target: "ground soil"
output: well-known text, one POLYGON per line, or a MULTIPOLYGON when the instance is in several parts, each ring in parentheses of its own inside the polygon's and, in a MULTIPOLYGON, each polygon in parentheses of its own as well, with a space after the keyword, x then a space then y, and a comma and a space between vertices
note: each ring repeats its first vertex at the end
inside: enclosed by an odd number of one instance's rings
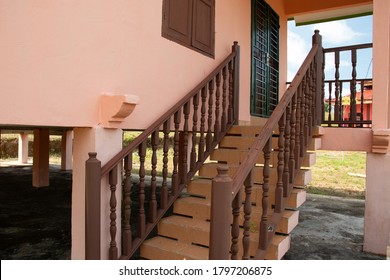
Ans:
POLYGON ((70 239, 71 219, 71 196, 72 176, 71 172, 62 171, 57 167, 51 166, 50 171, 50 186, 39 188, 32 187, 32 174, 30 166, 13 166, 9 167, 0 167, 0 259, 5 260, 10 260, 21 259, 28 260, 32 259, 39 260, 65 260, 70 259, 71 237, 70 239))
MULTIPOLYGON (((71 207, 71 192, 72 176, 71 172, 62 171, 56 166, 50 166, 50 187, 36 188, 32 187, 31 166, 13 166, 11 167, 0 167, 0 259, 5 260, 25 259, 50 260, 65 260, 70 259, 71 240, 71 207)), ((285 255, 284 259, 304 260, 315 259, 380 260, 386 257, 362 252, 363 238, 364 200, 341 198, 317 195, 308 195, 306 203, 300 207, 300 223, 293 231, 291 235, 292 239, 290 251, 285 255)))

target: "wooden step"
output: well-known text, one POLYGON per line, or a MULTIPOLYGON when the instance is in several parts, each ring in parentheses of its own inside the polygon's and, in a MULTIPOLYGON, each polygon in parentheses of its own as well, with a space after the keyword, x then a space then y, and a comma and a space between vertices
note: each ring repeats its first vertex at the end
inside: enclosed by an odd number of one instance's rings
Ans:
MULTIPOLYGON (((199 176, 207 178, 215 178, 217 175, 217 167, 222 164, 218 163, 211 162, 203 165, 199 171, 199 176)), ((304 186, 311 182, 311 173, 310 169, 302 169, 298 171, 295 180, 295 185, 304 186)), ((255 166, 254 169, 254 182, 261 184, 263 183, 263 166, 255 166)), ((272 167, 270 169, 270 179, 269 183, 272 185, 277 183, 277 169, 272 167)), ((229 165, 229 171, 228 173, 230 177, 233 177, 238 168, 238 165, 229 165)))
POLYGON ((208 249, 200 246, 179 242, 179 241, 159 236, 147 240, 143 243, 141 247, 140 252, 141 257, 145 259, 156 260, 184 260, 182 259, 191 260, 208 260, 208 249))
MULTIPOLYGON (((212 179, 196 179, 191 181, 187 187, 187 193, 197 196, 209 199, 211 198, 212 179)), ((294 187, 291 193, 288 201, 286 207, 294 209, 300 207, 306 200, 306 192, 304 188, 298 187, 294 187)), ((254 184, 252 188, 251 200, 252 204, 256 205, 260 207, 262 198, 262 184, 254 184)), ((274 203, 275 197, 275 185, 271 185, 269 189, 269 201, 271 201, 268 208, 272 208, 274 203)), ((245 200, 245 196, 243 194, 243 201, 245 200)))
MULTIPOLYGON (((186 221, 193 223, 197 223, 196 219, 197 220, 206 221, 210 220, 211 206, 210 200, 194 197, 187 197, 178 199, 174 204, 173 212, 178 215, 187 216, 184 218, 193 218, 186 221)), ((282 214, 282 220, 278 228, 278 232, 286 234, 290 233, 295 227, 298 223, 299 211, 291 210, 285 210, 282 214)), ((251 216, 251 221, 254 225, 255 230, 258 223, 261 219, 262 213, 262 207, 252 207, 251 216)), ((244 220, 243 209, 241 207, 240 224, 243 224, 244 220)), ((270 216, 273 212, 271 209, 272 203, 269 203, 269 208, 268 212, 270 216)), ((178 237, 170 236, 176 238, 178 237)))
POLYGON ((272 260, 280 260, 286 254, 290 247, 291 239, 292 238, 288 235, 281 235, 275 234, 274 239, 273 237, 272 242, 267 251, 265 257, 265 259, 272 260))
POLYGON ((202 245, 207 246, 209 245, 209 241, 210 223, 205 220, 196 219, 192 218, 175 215, 165 218, 159 223, 158 227, 158 231, 159 235, 175 239, 183 243, 194 244, 198 244, 202 245))
MULTIPOLYGON (((210 158, 211 160, 221 162, 225 162, 229 164, 235 164, 237 165, 241 163, 245 158, 248 152, 248 150, 231 149, 225 148, 220 148, 215 150, 211 153, 210 158)), ((272 167, 274 163, 277 158, 277 153, 271 152, 270 164, 272 167)), ((261 153, 258 158, 256 162, 256 164, 264 164, 264 157, 262 153, 261 153)))
POLYGON ((235 125, 231 127, 227 134, 230 135, 234 135, 245 136, 254 137, 258 135, 261 131, 263 127, 259 125, 260 126, 254 125, 249 126, 239 125, 235 125))
POLYGON ((302 188, 294 187, 291 193, 288 201, 286 207, 291 208, 299 208, 306 200, 306 192, 304 188, 302 188))

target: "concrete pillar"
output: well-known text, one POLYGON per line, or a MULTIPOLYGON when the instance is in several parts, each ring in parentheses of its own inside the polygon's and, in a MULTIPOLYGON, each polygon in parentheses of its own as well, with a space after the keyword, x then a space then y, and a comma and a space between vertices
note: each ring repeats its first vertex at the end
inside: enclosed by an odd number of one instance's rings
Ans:
POLYGON ((18 162, 21 164, 26 164, 28 161, 28 146, 29 142, 28 137, 28 133, 24 132, 22 132, 19 134, 18 143, 18 162))
POLYGON ((366 199, 365 210, 364 235, 364 251, 384 255, 386 254, 390 233, 390 175, 388 171, 390 170, 390 155, 388 155, 369 153, 367 155, 366 199))
POLYGON ((61 170, 72 170, 72 165, 73 135, 73 131, 71 130, 67 130, 62 133, 61 151, 61 170))
POLYGON ((49 186, 49 129, 34 129, 33 157, 33 183, 32 183, 34 187, 44 187, 49 186))
MULTIPOLYGON (((72 197, 72 244, 71 259, 85 259, 85 167, 85 163, 88 158, 88 152, 97 152, 97 158, 102 162, 102 166, 110 159, 122 149, 122 129, 106 129, 98 126, 91 128, 76 128, 73 130, 74 134, 73 145, 73 174, 72 197)), ((102 241, 101 248, 106 248, 109 244, 109 232, 108 228, 110 223, 109 217, 110 213, 109 200, 110 194, 110 190, 108 182, 108 176, 103 178, 101 186, 101 222, 102 228, 101 239, 102 241)), ((118 228, 117 235, 117 240, 118 248, 120 248, 121 242, 119 238, 120 234, 120 223, 118 219, 117 224, 118 228)), ((120 205, 121 184, 117 185, 117 197, 118 205, 120 205)), ((103 259, 108 259, 108 250, 102 250, 101 255, 103 259)), ((119 206, 117 209, 117 217, 121 217, 119 206)), ((117 175, 120 176, 120 171, 117 175)))
MULTIPOLYGON (((390 232, 390 151, 384 147, 384 153, 367 153, 367 159, 366 182, 366 196, 364 228, 364 250, 368 252, 385 255, 387 249, 390 232)), ((373 91, 373 131, 390 129, 390 55, 389 51, 390 47, 390 27, 388 23, 390 12, 390 1, 380 0, 373 0, 373 82, 374 86, 373 91)))

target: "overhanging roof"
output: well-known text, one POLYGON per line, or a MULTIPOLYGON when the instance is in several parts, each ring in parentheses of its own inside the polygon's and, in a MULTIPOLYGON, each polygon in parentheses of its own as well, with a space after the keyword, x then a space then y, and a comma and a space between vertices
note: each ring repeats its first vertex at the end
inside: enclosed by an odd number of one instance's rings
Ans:
POLYGON ((322 11, 318 11, 306 14, 294 15, 293 18, 295 21, 296 25, 302 25, 330 21, 348 18, 363 16, 372 14, 373 10, 373 4, 364 5, 352 7, 347 7, 330 10, 322 11))

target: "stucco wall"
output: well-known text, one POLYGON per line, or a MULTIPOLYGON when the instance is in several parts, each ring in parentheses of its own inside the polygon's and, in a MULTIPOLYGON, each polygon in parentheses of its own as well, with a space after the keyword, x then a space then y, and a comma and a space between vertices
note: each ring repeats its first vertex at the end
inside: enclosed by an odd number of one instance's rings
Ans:
MULTIPOLYGON (((95 126, 98 121, 98 102, 100 94, 107 92, 118 94, 130 94, 139 96, 140 101, 134 112, 128 119, 124 127, 141 128, 151 123, 156 117, 164 112, 203 78, 230 53, 233 41, 239 41, 242 50, 241 79, 241 93, 249 95, 250 64, 250 0, 216 0, 216 43, 215 60, 161 37, 162 0, 140 1, 136 0, 120 1, 94 0, 72 1, 67 0, 49 1, 44 0, 32 1, 20 1, 6 0, 0 2, 0 75, 2 79, 0 90, 3 96, 0 109, 1 124, 67 126, 95 126)), ((243 99, 242 104, 241 118, 249 119, 248 107, 243 99)))

